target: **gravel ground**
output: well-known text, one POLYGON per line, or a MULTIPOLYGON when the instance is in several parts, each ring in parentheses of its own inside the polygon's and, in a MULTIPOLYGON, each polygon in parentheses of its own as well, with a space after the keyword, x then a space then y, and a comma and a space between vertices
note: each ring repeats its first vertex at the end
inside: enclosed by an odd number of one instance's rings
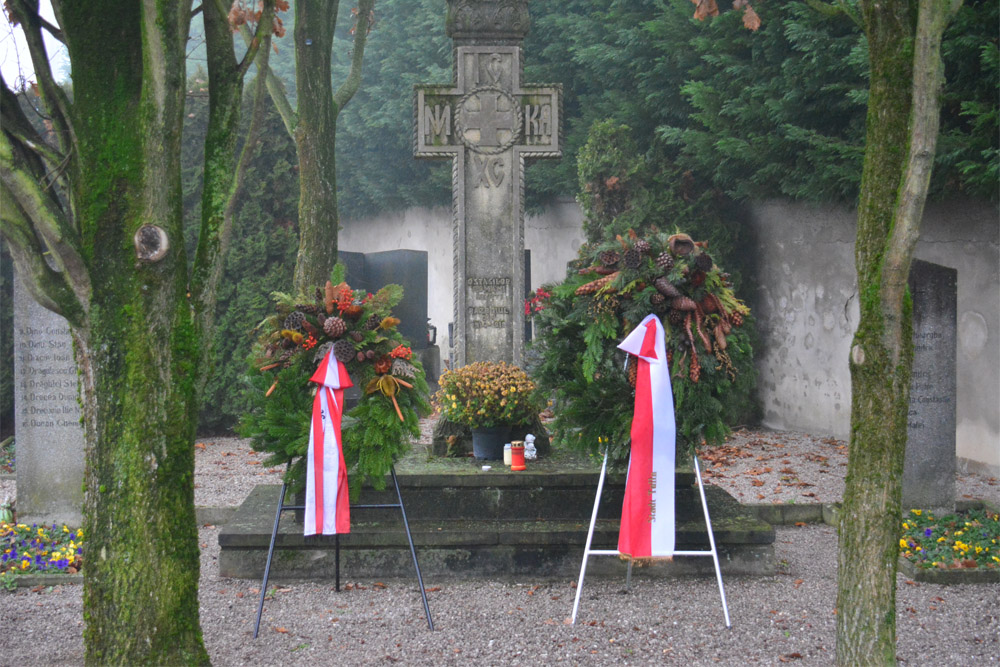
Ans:
MULTIPOLYGON (((716 583, 711 579, 657 580, 636 571, 630 592, 621 580, 593 578, 586 581, 577 625, 569 626, 576 582, 478 581, 439 583, 425 579, 436 631, 428 632, 418 592, 412 580, 360 581, 347 583, 339 594, 327 582, 280 584, 266 604, 258 641, 251 638, 260 582, 218 577, 218 527, 201 527, 201 620, 209 653, 216 665, 254 665, 322 663, 485 664, 532 664, 563 661, 584 664, 708 664, 777 663, 832 664, 835 638, 836 531, 829 526, 778 527, 775 548, 780 571, 775 577, 730 577, 725 582, 733 628, 725 629, 716 583)), ((706 476, 745 502, 831 502, 841 499, 846 458, 845 443, 788 432, 740 431, 728 443, 703 452, 706 476)), ((917 583, 897 575, 897 631, 899 660, 913 665, 1000 663, 1000 584, 947 586, 917 583)), ((0 665, 79 664, 83 658, 81 586, 59 586, 0 594, 0 665)), ((196 457, 196 503, 211 506, 237 506, 255 484, 277 482, 279 470, 266 470, 244 440, 218 438, 201 440, 196 457)), ((956 498, 1000 501, 1000 481, 978 475, 956 477, 956 498)), ((14 492, 13 482, 0 482, 0 497, 14 492)))

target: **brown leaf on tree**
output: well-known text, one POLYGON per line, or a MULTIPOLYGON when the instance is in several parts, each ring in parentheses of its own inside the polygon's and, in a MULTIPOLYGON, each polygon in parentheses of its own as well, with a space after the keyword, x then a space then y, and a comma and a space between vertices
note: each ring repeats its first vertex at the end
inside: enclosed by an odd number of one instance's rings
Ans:
POLYGON ((692 3, 696 5, 696 9, 693 17, 702 21, 709 17, 714 17, 719 15, 719 10, 715 0, 692 0, 692 3))
POLYGON ((743 13, 743 23, 744 27, 752 31, 758 30, 761 25, 761 19, 750 5, 747 3, 743 13))

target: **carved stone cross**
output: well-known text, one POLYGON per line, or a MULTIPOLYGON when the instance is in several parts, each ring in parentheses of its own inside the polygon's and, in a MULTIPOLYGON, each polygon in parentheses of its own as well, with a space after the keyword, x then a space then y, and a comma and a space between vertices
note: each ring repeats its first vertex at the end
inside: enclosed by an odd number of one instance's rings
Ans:
POLYGON ((560 158, 560 87, 556 85, 523 85, 521 43, 529 28, 526 0, 450 0, 447 27, 455 46, 455 73, 453 85, 418 85, 415 91, 415 157, 420 158, 453 158, 454 347, 457 366, 485 360, 522 363, 525 301, 523 175, 525 159, 560 158))

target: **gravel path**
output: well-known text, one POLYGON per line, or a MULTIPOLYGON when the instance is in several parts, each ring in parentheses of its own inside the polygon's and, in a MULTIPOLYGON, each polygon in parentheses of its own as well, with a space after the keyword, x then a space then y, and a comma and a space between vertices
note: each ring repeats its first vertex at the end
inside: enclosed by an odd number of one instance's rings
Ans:
MULTIPOLYGON (((575 593, 573 580, 552 583, 480 581, 438 583, 425 578, 436 631, 428 632, 418 592, 411 580, 348 582, 338 594, 328 582, 277 586, 265 609, 259 640, 250 639, 260 583, 218 577, 218 527, 201 527, 201 620, 209 653, 216 665, 329 664, 535 664, 553 662, 585 664, 832 664, 835 641, 834 601, 837 540, 834 528, 817 525, 777 528, 776 554, 781 570, 775 577, 729 577, 725 583, 733 627, 725 629, 717 589, 713 579, 656 580, 636 569, 631 592, 621 580, 590 578, 586 582, 577 626, 567 625, 575 593)), ((830 502, 841 499, 846 449, 843 442, 784 432, 741 431, 726 444, 703 453, 707 476, 745 502, 830 502)), ((898 574, 897 629, 899 659, 912 665, 1000 663, 1000 585, 942 586, 913 582, 898 574)), ((82 605, 79 585, 0 593, 0 665, 78 664, 82 662, 82 605)), ((196 503, 211 506, 237 506, 255 484, 277 482, 279 470, 266 470, 244 441, 233 438, 201 439, 196 458, 196 503)), ((956 498, 978 498, 1000 503, 1000 481, 977 475, 957 476, 956 498)), ((2 482, 0 496, 14 492, 13 482, 2 482)))

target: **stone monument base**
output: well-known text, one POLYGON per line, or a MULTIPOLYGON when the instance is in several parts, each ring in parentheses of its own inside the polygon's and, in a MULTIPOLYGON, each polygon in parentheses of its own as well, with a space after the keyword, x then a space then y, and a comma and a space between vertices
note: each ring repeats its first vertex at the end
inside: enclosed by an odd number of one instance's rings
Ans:
MULTIPOLYGON (((598 481, 598 473, 501 473, 469 475, 399 475, 400 486, 424 580, 475 577, 549 579, 573 578, 578 574, 598 481)), ((352 510, 352 533, 340 537, 342 578, 412 578, 413 565, 400 515, 396 510, 352 510)), ((705 486, 722 570, 725 575, 769 575, 776 571, 773 527, 757 518, 722 488, 705 486)), ((262 578, 280 486, 264 485, 256 487, 219 534, 221 577, 262 578)), ((334 578, 334 537, 306 537, 287 511, 280 525, 271 578, 278 580, 334 578)), ((677 549, 707 550, 708 541, 692 473, 677 473, 677 549)), ((624 478, 609 478, 594 535, 593 548, 616 548, 624 478)), ((635 571, 641 576, 713 575, 711 558, 680 557, 635 571)), ((615 558, 593 558, 588 566, 588 575, 625 575, 625 563, 615 558)), ((365 489, 360 503, 396 502, 391 485, 384 493, 365 489)))

